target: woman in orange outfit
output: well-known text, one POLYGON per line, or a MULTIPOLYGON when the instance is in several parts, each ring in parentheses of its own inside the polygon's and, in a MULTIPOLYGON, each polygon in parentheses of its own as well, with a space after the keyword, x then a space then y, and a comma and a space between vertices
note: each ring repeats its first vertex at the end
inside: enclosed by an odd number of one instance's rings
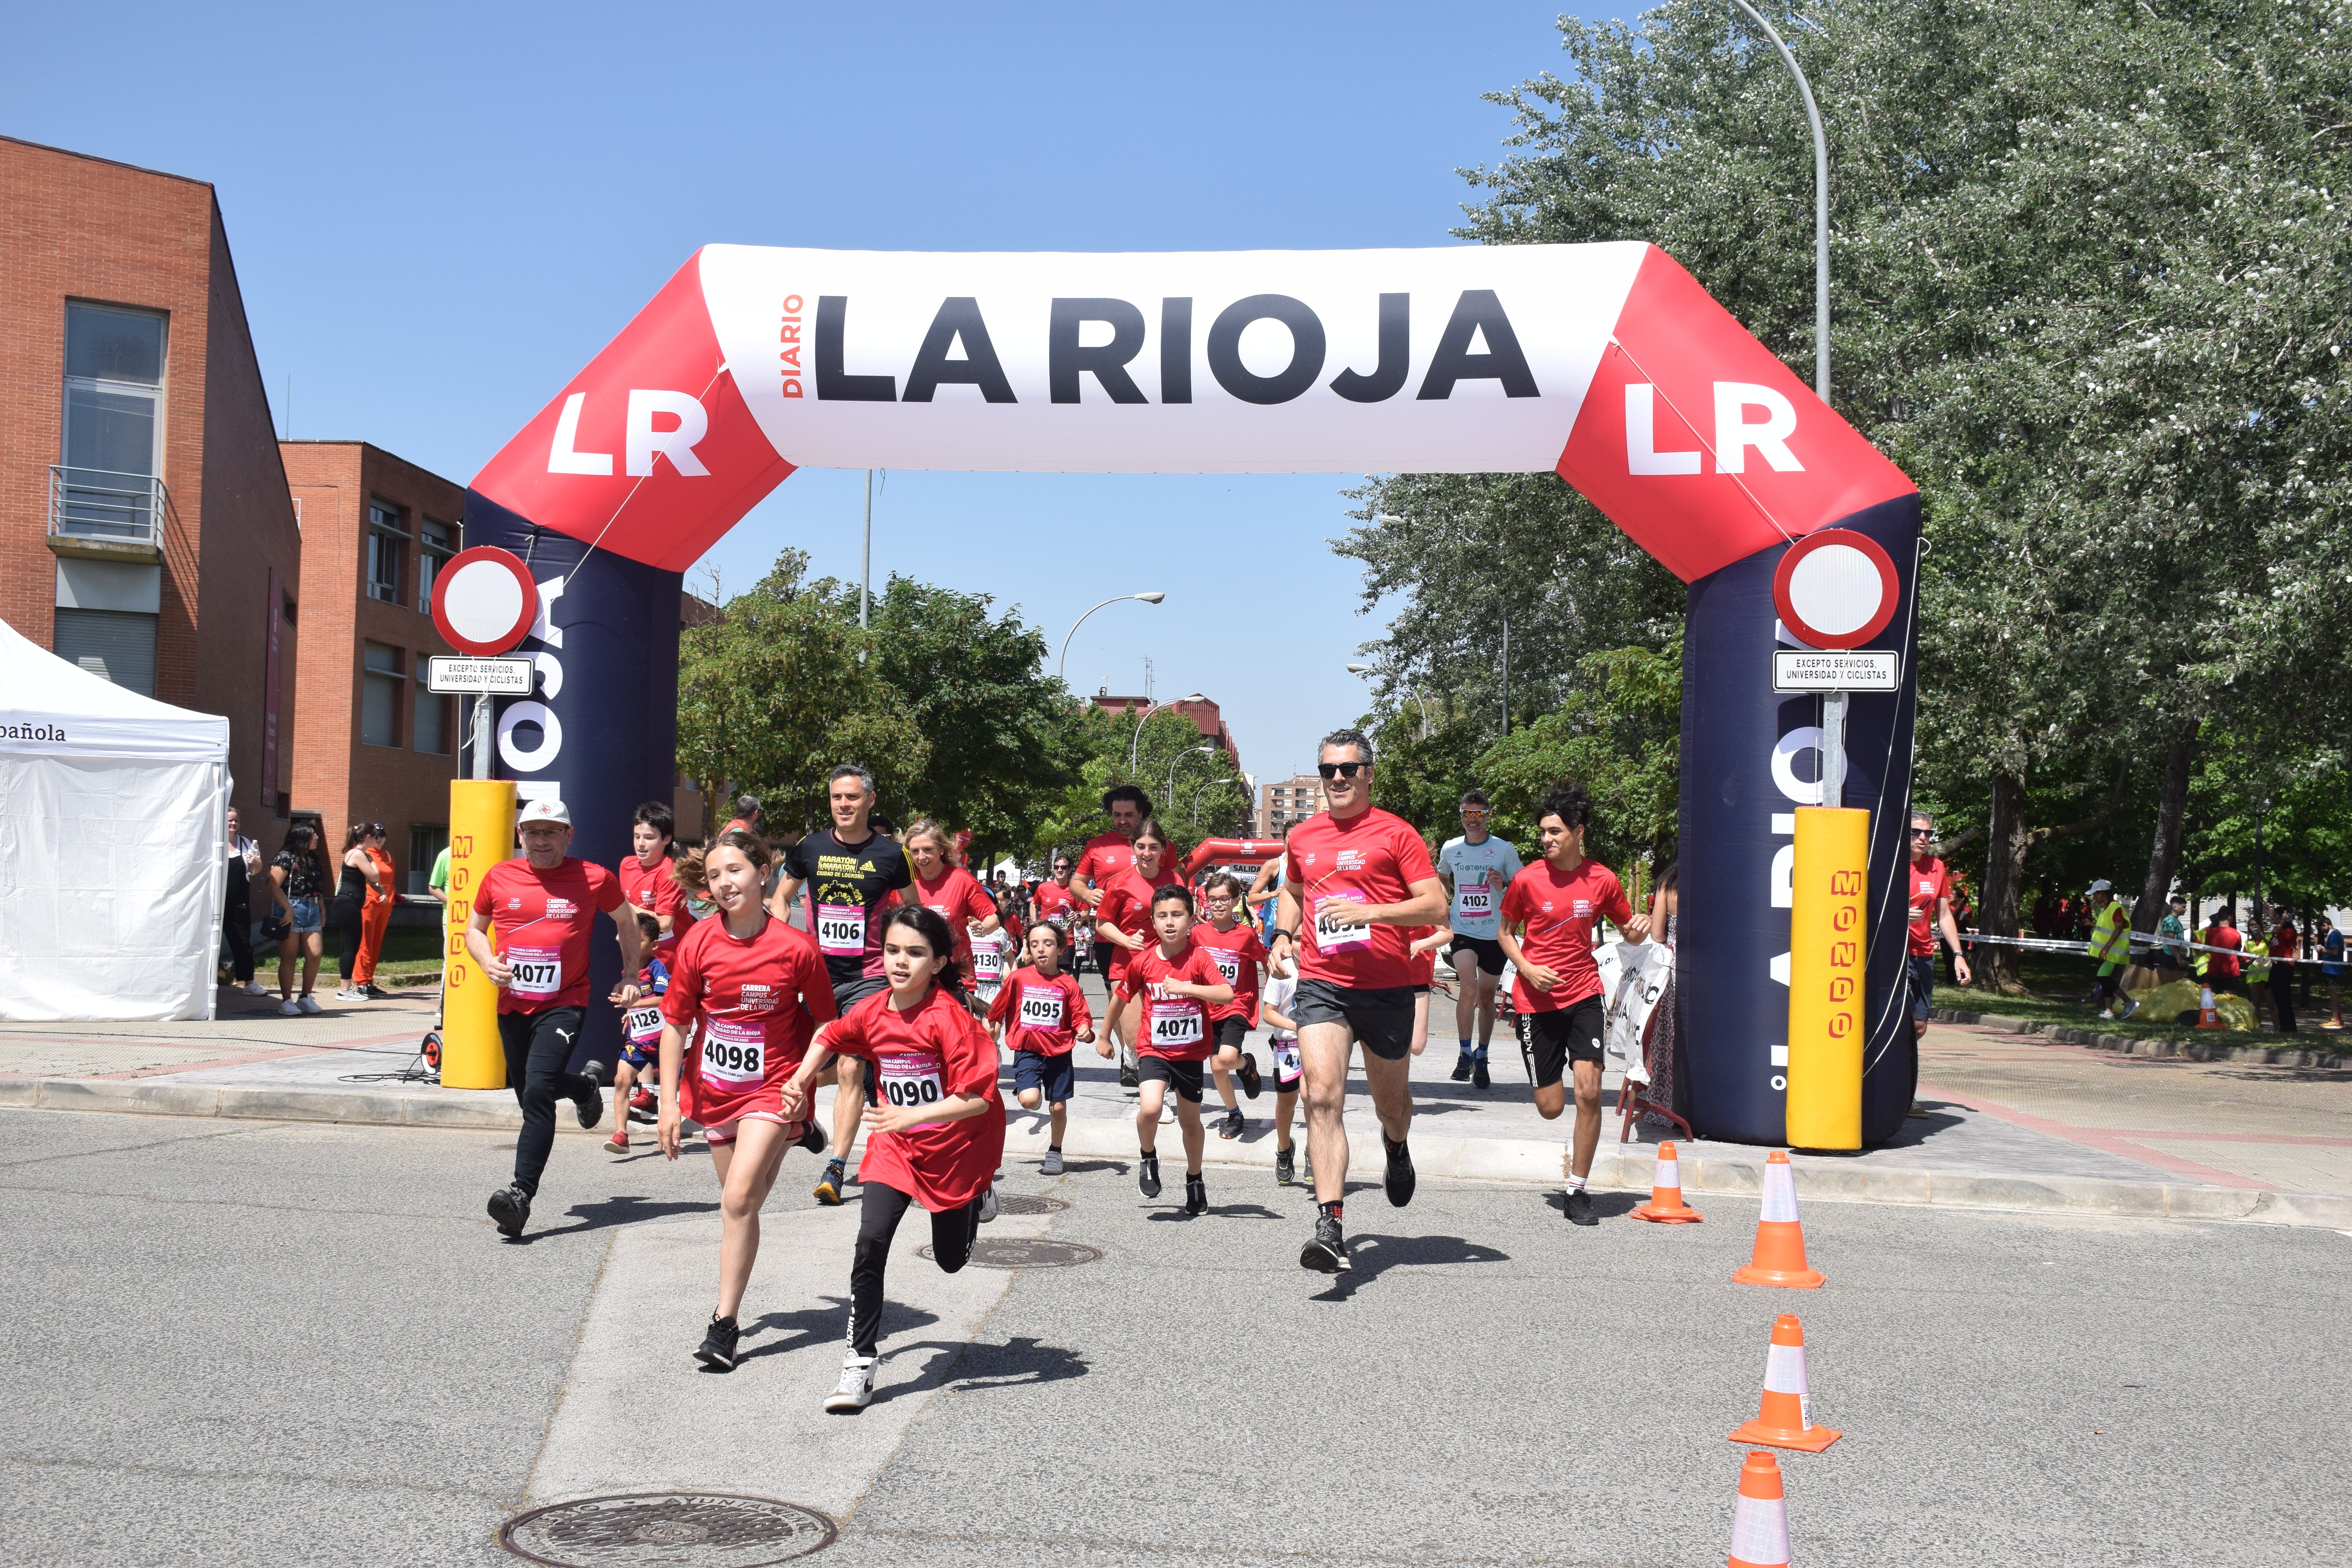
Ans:
POLYGON ((385 847, 387 831, 383 824, 373 823, 360 847, 375 865, 378 874, 368 888, 362 918, 362 940, 352 984, 373 989, 373 976, 383 947, 396 899, 395 867, 385 847))

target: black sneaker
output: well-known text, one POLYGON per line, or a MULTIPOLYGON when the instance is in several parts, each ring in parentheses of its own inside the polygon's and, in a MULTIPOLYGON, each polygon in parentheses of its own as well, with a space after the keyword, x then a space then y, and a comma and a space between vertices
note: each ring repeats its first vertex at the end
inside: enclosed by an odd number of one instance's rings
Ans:
POLYGON ((1294 1151, 1290 1149, 1277 1149, 1275 1158, 1275 1173, 1277 1184, 1284 1185, 1295 1184, 1295 1166, 1294 1151))
POLYGON ((845 1160, 835 1158, 827 1162, 820 1180, 813 1190, 813 1194, 820 1204, 828 1206, 838 1206, 842 1202, 842 1192, 845 1180, 845 1160))
POLYGON ((1186 1214, 1196 1215, 1205 1212, 1208 1206, 1203 1177, 1199 1174, 1188 1174, 1186 1178, 1186 1197, 1184 1207, 1186 1214))
POLYGON ((1450 1076, 1454 1082, 1465 1082, 1471 1080, 1474 1063, 1473 1058, 1467 1051, 1460 1054, 1450 1076))
POLYGON ((813 1118, 806 1122, 804 1132, 796 1142, 796 1145, 814 1154, 822 1154, 827 1147, 827 1134, 820 1123, 813 1118))
POLYGON ((694 1358, 704 1365, 722 1373, 731 1371, 737 1363, 737 1349, 740 1337, 740 1328, 736 1317, 719 1318, 714 1313, 700 1346, 694 1353, 694 1358))
POLYGON ((1218 1130, 1221 1138, 1231 1140, 1241 1136, 1245 1127, 1245 1119, 1243 1112, 1237 1108, 1228 1111, 1220 1122, 1218 1130))
POLYGON ((1565 1206, 1566 1216, 1570 1223, 1581 1226, 1594 1226, 1599 1223, 1589 1191, 1580 1187, 1570 1191, 1567 1195, 1565 1206))
POLYGON ((1122 1066, 1119 1070, 1118 1080, 1123 1089, 1139 1089, 1139 1079, 1138 1070, 1134 1066, 1122 1066))
POLYGON ((1383 1135, 1386 1156, 1384 1188, 1386 1195, 1392 1206, 1402 1207, 1410 1204, 1416 1189, 1417 1177, 1407 1142, 1389 1142, 1383 1135))
POLYGON ((1141 1155, 1139 1163, 1139 1185, 1142 1195, 1148 1199, 1156 1198, 1162 1190, 1159 1161, 1156 1153, 1141 1155))
POLYGON ((604 1110, 603 1089, 606 1070, 603 1063, 592 1058, 583 1068, 579 1076, 581 1085, 573 1096, 580 1126, 584 1129, 593 1129, 602 1119, 604 1110))
POLYGON ((1328 1214, 1318 1216, 1314 1237, 1302 1249, 1300 1260, 1301 1267, 1313 1270, 1333 1274, 1349 1270, 1352 1265, 1348 1258, 1340 1221, 1328 1214))
POLYGON ((1255 1099, 1260 1097, 1262 1087, 1262 1077, 1253 1056, 1246 1051, 1242 1054, 1242 1060, 1235 1075, 1248 1098, 1255 1099))
POLYGON ((392 994, 371 982, 363 987, 370 999, 378 1000, 391 999, 392 994))
POLYGON ((1472 1082, 1475 1089, 1483 1090, 1491 1087, 1491 1079, 1487 1058, 1478 1057, 1473 1061, 1472 1082))
POLYGON ((493 1193, 488 1201, 488 1211, 500 1233, 509 1237, 519 1237, 527 1224, 530 1208, 530 1199, 520 1187, 511 1185, 493 1193))

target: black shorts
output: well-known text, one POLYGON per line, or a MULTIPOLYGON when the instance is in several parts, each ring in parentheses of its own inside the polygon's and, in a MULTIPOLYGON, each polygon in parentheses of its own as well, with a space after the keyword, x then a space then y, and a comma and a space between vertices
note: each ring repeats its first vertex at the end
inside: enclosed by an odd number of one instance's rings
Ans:
POLYGON ((887 979, 878 976, 863 976, 852 982, 836 984, 833 986, 837 1016, 845 1016, 855 1004, 887 988, 887 979))
POLYGON ((1462 953, 1468 952, 1476 955, 1478 969, 1486 974, 1500 977, 1506 966, 1506 960, 1498 939, 1472 936, 1456 933, 1446 955, 1449 963, 1462 953))
POLYGON ((1906 954, 1906 972, 1909 1000, 1913 1019, 1922 1023, 1927 1022, 1935 983, 1935 954, 1906 954))
POLYGON ((1352 988, 1325 980, 1302 978, 1298 983, 1290 1016, 1301 1027, 1328 1023, 1344 1023, 1369 1054, 1385 1060, 1402 1060, 1410 1054, 1414 1020, 1413 989, 1410 986, 1381 988, 1352 988))
POLYGON ((1213 1029, 1213 1043, 1220 1050, 1229 1047, 1238 1049, 1244 1045, 1250 1028, 1245 1019, 1234 1016, 1216 1020, 1213 1029))
POLYGON ((1160 1081, 1168 1083, 1181 1099, 1197 1105, 1202 1101, 1205 1063, 1199 1061, 1181 1061, 1144 1054, 1138 1058, 1139 1083, 1160 1081))
POLYGON ((1601 996, 1594 994, 1560 1010, 1517 1014, 1516 1019, 1518 1039, 1531 1083, 1538 1088, 1559 1085, 1570 1062, 1591 1062, 1599 1067, 1603 1059, 1601 1037, 1605 1016, 1601 996))

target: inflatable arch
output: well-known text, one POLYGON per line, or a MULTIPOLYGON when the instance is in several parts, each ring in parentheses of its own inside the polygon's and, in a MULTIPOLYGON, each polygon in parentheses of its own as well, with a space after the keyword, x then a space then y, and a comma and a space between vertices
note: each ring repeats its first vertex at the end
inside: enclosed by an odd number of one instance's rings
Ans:
MULTIPOLYGON (((1792 542, 1832 524, 1870 535, 1895 563, 1902 603, 1873 646, 1899 653, 1901 690, 1852 699, 1844 802, 1871 808, 1864 1142, 1881 1142, 1902 1124, 1916 1070, 1902 984, 1906 905, 1899 882, 1909 782, 1919 503, 1915 487, 1654 246, 1612 244, 1312 252, 940 254, 707 247, 475 478, 467 498, 466 542, 513 550, 540 584, 536 690, 497 711, 497 774, 566 799, 579 826, 575 853, 613 865, 626 852, 632 807, 672 791, 680 574, 796 467, 1153 472, 1556 472, 1689 586, 1682 753, 1680 1000, 1697 1131, 1757 1143, 1784 1138, 1793 813, 1813 800, 1821 737, 1816 698, 1774 694, 1772 652, 1797 644, 1774 612, 1774 568, 1792 542)), ((617 1047, 617 1018, 599 1002, 583 1048, 608 1058, 617 1047)), ((608 990, 616 955, 598 942, 593 994, 608 990)))

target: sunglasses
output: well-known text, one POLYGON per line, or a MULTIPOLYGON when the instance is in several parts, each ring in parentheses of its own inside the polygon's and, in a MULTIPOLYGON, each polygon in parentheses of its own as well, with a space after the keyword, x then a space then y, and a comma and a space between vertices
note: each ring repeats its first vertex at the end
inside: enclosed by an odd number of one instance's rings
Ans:
POLYGON ((1909 830, 1912 837, 1927 837, 1932 836, 1932 829, 1916 827, 1909 830))
POLYGON ((1360 762, 1348 762, 1336 763, 1318 763, 1318 772, 1325 781, 1342 780, 1352 780, 1367 765, 1360 762))

